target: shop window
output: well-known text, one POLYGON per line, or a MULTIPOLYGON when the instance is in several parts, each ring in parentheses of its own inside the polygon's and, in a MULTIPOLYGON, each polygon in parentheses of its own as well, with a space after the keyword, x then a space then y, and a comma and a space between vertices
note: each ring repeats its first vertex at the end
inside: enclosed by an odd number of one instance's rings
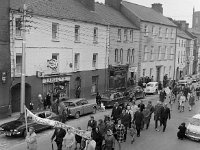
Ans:
POLYGON ((98 89, 98 76, 92 76, 92 85, 91 92, 92 94, 97 93, 98 89))
POLYGON ((74 69, 75 71, 79 70, 80 60, 80 53, 76 53, 75 55, 74 62, 74 69))
POLYGON ((15 32, 16 36, 21 37, 22 35, 22 29, 21 31, 22 25, 22 19, 20 18, 16 18, 15 21, 15 32))
POLYGON ((93 42, 96 43, 98 42, 98 28, 96 26, 94 29, 93 38, 93 42))
POLYGON ((58 23, 54 23, 53 21, 52 26, 52 39, 54 40, 58 40, 59 38, 59 24, 58 23))
POLYGON ((75 42, 79 42, 80 40, 80 26, 79 25, 75 25, 75 42))
POLYGON ((118 29, 118 41, 121 41, 121 29, 118 29))
POLYGON ((93 55, 92 65, 93 69, 96 69, 97 67, 98 55, 99 54, 95 53, 93 55))
POLYGON ((22 55, 21 54, 17 54, 16 57, 16 74, 21 74, 22 68, 22 55))

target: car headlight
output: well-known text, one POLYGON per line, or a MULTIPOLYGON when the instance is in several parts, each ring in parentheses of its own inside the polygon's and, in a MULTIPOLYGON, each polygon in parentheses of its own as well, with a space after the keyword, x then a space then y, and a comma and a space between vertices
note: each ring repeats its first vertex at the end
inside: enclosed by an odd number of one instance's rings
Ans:
POLYGON ((11 129, 10 132, 11 132, 15 131, 11 129))
POLYGON ((18 132, 18 130, 16 129, 14 129, 14 132, 18 132))
POLYGON ((1 126, 0 128, 0 131, 4 130, 1 126))

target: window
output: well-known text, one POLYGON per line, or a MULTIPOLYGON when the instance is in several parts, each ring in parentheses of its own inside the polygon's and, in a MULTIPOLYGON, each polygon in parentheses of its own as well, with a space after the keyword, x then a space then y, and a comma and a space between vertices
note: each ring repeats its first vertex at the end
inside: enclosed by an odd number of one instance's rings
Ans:
POLYGON ((98 76, 92 76, 92 84, 91 93, 93 94, 97 93, 98 89, 98 76))
POLYGON ((174 51, 173 52, 173 47, 171 47, 170 58, 171 59, 173 59, 174 51))
POLYGON ((121 29, 118 29, 118 41, 121 41, 121 29))
POLYGON ((52 26, 52 39, 54 40, 58 40, 59 36, 59 24, 58 23, 54 23, 53 21, 52 26))
POLYGON ((132 52, 131 59, 132 63, 134 63, 134 59, 136 58, 134 58, 135 52, 134 48, 133 50, 132 48, 132 52))
POLYGON ((166 67, 164 65, 163 72, 163 77, 165 75, 166 67))
POLYGON ((181 41, 179 39, 179 48, 181 45, 181 41))
POLYGON ((156 29, 154 25, 152 28, 152 35, 154 35, 155 37, 156 33, 156 29))
POLYGON ((57 53, 53 53, 52 55, 52 59, 54 59, 58 61, 58 58, 59 54, 57 53))
POLYGON ((171 77, 171 69, 172 67, 170 65, 169 70, 169 77, 171 77))
POLYGON ((154 51, 154 47, 152 45, 150 55, 150 60, 154 60, 153 59, 154 53, 153 55, 154 51))
POLYGON ((75 25, 75 42, 79 42, 80 40, 80 26, 79 25, 75 25))
POLYGON ((148 26, 146 24, 144 27, 144 35, 147 36, 148 36, 148 26))
POLYGON ((127 33, 128 35, 128 30, 126 28, 124 31, 124 41, 128 41, 128 36, 127 33))
POLYGON ((75 71, 79 70, 80 58, 80 53, 75 53, 74 64, 74 69, 75 71))
POLYGON ((178 53, 178 64, 180 61, 180 50, 178 53))
POLYGON ((150 68, 150 76, 148 77, 152 77, 153 73, 153 68, 150 68))
POLYGON ((122 65, 123 61, 123 49, 121 49, 120 52, 120 62, 122 65))
POLYGON ((21 74, 22 68, 22 55, 20 54, 16 54, 16 74, 21 74))
POLYGON ((94 32, 93 35, 94 33, 93 37, 94 35, 93 40, 96 44, 98 41, 98 28, 96 26, 94 29, 94 32))
POLYGON ((162 29, 163 28, 159 27, 159 34, 158 32, 160 38, 161 36, 162 38, 162 29))
POLYGON ((144 46, 144 61, 147 61, 148 57, 148 51, 147 46, 144 46))
POLYGON ((16 36, 22 36, 22 29, 21 31, 22 25, 22 19, 20 18, 16 18, 15 21, 15 32, 16 36))
POLYGON ((165 37, 166 38, 168 38, 168 28, 166 28, 165 37))
POLYGON ((143 69, 143 77, 144 77, 146 73, 146 69, 143 69))
POLYGON ((127 54, 127 62, 130 63, 130 49, 128 49, 127 54))
POLYGON ((164 58, 166 61, 167 57, 167 46, 165 46, 164 49, 164 58))
POLYGON ((93 54, 92 66, 95 70, 97 68, 98 54, 96 53, 93 54))
POLYGON ((183 39, 182 42, 181 47, 183 47, 184 43, 183 39))
POLYGON ((118 49, 115 49, 115 62, 118 63, 118 49))
POLYGON ((174 30, 172 28, 171 30, 171 38, 174 38, 174 34, 173 36, 174 33, 174 30))
POLYGON ((162 50, 161 46, 159 46, 158 49, 158 60, 161 60, 162 50))
POLYGON ((133 30, 130 30, 130 41, 133 42, 133 30))
POLYGON ((195 20, 196 24, 198 24, 198 17, 196 17, 195 20))

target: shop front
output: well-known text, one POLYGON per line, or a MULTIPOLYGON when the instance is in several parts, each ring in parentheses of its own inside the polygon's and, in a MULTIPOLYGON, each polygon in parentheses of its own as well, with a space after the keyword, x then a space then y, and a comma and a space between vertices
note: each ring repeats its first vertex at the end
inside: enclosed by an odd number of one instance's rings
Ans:
POLYGON ((49 92, 54 92, 52 93, 57 94, 59 95, 59 99, 69 99, 70 95, 70 76, 68 75, 66 76, 49 76, 45 77, 42 79, 43 89, 43 95, 45 95, 49 92))
POLYGON ((128 65, 122 65, 118 66, 109 66, 109 89, 122 89, 127 87, 127 77, 128 69, 128 65))

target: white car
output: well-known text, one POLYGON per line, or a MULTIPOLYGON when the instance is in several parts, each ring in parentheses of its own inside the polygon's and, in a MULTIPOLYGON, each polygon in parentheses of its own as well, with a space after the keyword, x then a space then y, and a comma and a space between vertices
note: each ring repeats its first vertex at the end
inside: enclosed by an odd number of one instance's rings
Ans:
POLYGON ((197 114, 193 116, 189 122, 188 127, 187 125, 186 135, 189 139, 190 138, 194 140, 200 141, 200 114, 197 114))
POLYGON ((151 82, 147 83, 145 90, 145 93, 150 94, 157 94, 158 92, 158 82, 151 82))

